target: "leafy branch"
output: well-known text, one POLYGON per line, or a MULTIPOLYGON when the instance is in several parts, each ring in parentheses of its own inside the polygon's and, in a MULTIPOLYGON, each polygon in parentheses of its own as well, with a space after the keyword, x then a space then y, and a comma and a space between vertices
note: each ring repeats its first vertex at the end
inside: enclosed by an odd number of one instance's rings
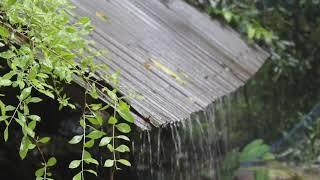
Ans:
MULTIPOLYGON (((23 160, 30 151, 36 148, 39 152, 42 160, 42 167, 35 172, 37 180, 42 180, 52 179, 52 175, 48 170, 57 163, 56 157, 52 157, 47 160, 39 145, 49 143, 50 137, 39 139, 36 135, 35 131, 37 124, 41 122, 41 118, 37 115, 30 114, 29 103, 39 103, 43 100, 36 95, 40 93, 57 101, 60 105, 59 109, 66 107, 77 108, 69 102, 70 98, 65 94, 63 86, 69 84, 77 78, 84 82, 85 93, 82 116, 79 122, 83 129, 82 134, 74 136, 68 143, 73 144, 82 143, 81 160, 73 160, 68 167, 72 169, 80 168, 80 172, 75 175, 73 180, 85 180, 85 172, 98 175, 94 170, 86 168, 86 164, 99 166, 98 162, 89 151, 95 146, 95 142, 99 141, 99 147, 105 147, 112 154, 112 158, 105 161, 104 166, 108 168, 120 169, 118 163, 127 166, 132 166, 128 160, 119 158, 118 154, 130 152, 130 148, 120 141, 131 141, 125 134, 129 133, 131 129, 129 124, 133 123, 134 118, 131 114, 129 105, 123 101, 123 97, 118 97, 116 88, 110 89, 95 80, 95 74, 100 73, 105 69, 103 65, 96 64, 95 58, 103 54, 99 51, 90 48, 93 42, 84 38, 94 29, 90 24, 90 19, 86 17, 76 19, 69 14, 73 7, 67 0, 3 0, 0 4, 0 46, 6 50, 0 53, 0 57, 6 61, 9 71, 0 77, 0 88, 4 87, 18 90, 21 94, 17 98, 19 102, 16 107, 9 105, 4 101, 0 101, 1 116, 0 122, 5 122, 6 126, 4 133, 4 138, 7 142, 9 135, 9 125, 13 122, 17 122, 20 126, 23 135, 20 146, 20 156, 23 160), (99 93, 105 93, 111 101, 105 104, 97 103, 88 103, 87 98, 99 102, 99 93), (105 116, 105 111, 113 108, 113 115, 105 116), (106 131, 101 130, 112 128, 112 133, 109 137, 106 131), (123 119, 126 123, 119 121, 123 119)), ((119 83, 118 73, 110 74, 103 75, 115 86, 119 83)))

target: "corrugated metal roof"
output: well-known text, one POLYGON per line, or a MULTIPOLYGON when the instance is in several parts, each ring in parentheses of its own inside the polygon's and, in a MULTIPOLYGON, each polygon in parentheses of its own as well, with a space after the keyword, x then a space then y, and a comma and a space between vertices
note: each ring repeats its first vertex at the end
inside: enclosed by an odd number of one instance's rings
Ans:
POLYGON ((111 60, 98 59, 97 61, 108 64, 112 70, 120 70, 121 74, 120 91, 127 96, 131 91, 139 92, 144 99, 130 99, 130 104, 137 112, 137 123, 141 127, 144 123, 140 116, 147 118, 156 127, 172 122, 180 121, 188 118, 190 114, 204 109, 216 99, 234 91, 245 83, 259 68, 264 62, 268 55, 258 47, 249 46, 240 38, 239 34, 191 6, 182 0, 73 0, 80 15, 91 17, 95 29, 92 37, 97 43, 97 48, 106 48, 111 56, 111 60), (107 22, 103 21, 97 15, 105 14, 108 18, 107 22))

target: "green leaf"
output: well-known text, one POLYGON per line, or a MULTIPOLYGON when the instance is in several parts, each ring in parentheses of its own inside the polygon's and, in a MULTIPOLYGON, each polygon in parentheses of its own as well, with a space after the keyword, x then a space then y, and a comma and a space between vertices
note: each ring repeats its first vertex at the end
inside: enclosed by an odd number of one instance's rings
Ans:
POLYGON ((86 136, 89 138, 94 139, 98 139, 105 135, 105 133, 101 131, 95 130, 93 131, 86 136))
POLYGON ((47 165, 49 167, 54 166, 57 162, 57 161, 55 157, 52 157, 48 160, 47 165))
POLYGON ((73 160, 69 165, 70 170, 71 169, 74 169, 78 167, 79 167, 80 163, 81 165, 81 160, 73 160))
POLYGON ((88 158, 83 160, 87 163, 91 163, 94 164, 99 165, 98 161, 92 158, 88 158))
POLYGON ((111 90, 107 90, 107 93, 110 98, 115 101, 119 100, 118 99, 117 95, 116 94, 116 90, 110 91, 111 90))
POLYGON ((95 125, 100 125, 100 127, 103 123, 103 120, 101 115, 97 114, 96 113, 96 117, 92 118, 88 118, 89 122, 95 125))
POLYGON ((6 127, 4 131, 4 139, 6 143, 8 139, 8 127, 6 127))
MULTIPOLYGON (((11 117, 9 116, 0 116, 0 122, 3 121, 5 121, 11 117)), ((8 123, 7 121, 6 124, 8 123)))
POLYGON ((131 164, 128 160, 123 159, 120 159, 116 161, 126 166, 129 166, 130 168, 131 164))
POLYGON ((249 39, 253 39, 255 35, 256 31, 255 28, 250 25, 247 26, 247 31, 249 39))
POLYGON ((90 148, 94 146, 94 141, 95 143, 94 139, 90 139, 92 140, 86 142, 84 146, 87 148, 90 148))
POLYGON ((223 11, 223 15, 225 19, 227 22, 231 22, 233 15, 230 11, 226 10, 227 11, 223 11))
POLYGON ((126 103, 122 101, 119 102, 119 108, 118 106, 117 111, 122 118, 131 123, 135 122, 134 121, 134 118, 130 111, 130 106, 126 103))
POLYGON ((23 128, 23 132, 24 131, 30 136, 34 138, 35 134, 35 133, 30 127, 26 126, 24 126, 23 128))
POLYGON ((72 180, 81 180, 81 172, 80 172, 74 176, 72 180))
POLYGON ((6 111, 14 111, 16 108, 13 106, 9 105, 5 107, 6 111))
POLYGON ((99 110, 102 106, 102 104, 90 104, 91 109, 94 111, 95 111, 99 110))
POLYGON ((36 128, 37 122, 38 121, 31 121, 28 125, 28 127, 32 130, 34 130, 36 128))
MULTIPOLYGON (((1 114, 3 116, 7 115, 6 114, 7 109, 4 103, 0 100, 0 104, 1 114)), ((15 108, 14 107, 14 109, 15 109, 15 108)))
POLYGON ((5 59, 10 59, 16 56, 12 51, 4 51, 6 52, 2 52, 0 53, 0 57, 4 58, 5 59))
POLYGON ((102 138, 99 144, 100 147, 105 146, 111 142, 112 138, 110 137, 106 137, 102 138))
POLYGON ((120 132, 125 133, 129 133, 131 130, 130 126, 128 124, 124 123, 119 123, 121 124, 117 124, 116 127, 120 132))
POLYGON ((107 159, 104 164, 104 167, 109 167, 107 168, 112 167, 114 166, 114 160, 107 159))
POLYGON ((118 121, 114 116, 111 116, 108 121, 109 124, 115 125, 118 121))
POLYGON ((108 144, 107 147, 108 148, 110 152, 114 152, 114 147, 110 144, 108 144))
POLYGON ((95 175, 96 176, 98 176, 97 172, 93 170, 83 170, 85 171, 95 175))
POLYGON ((4 79, 0 78, 0 86, 11 86, 12 82, 12 81, 8 79, 4 79))
POLYGON ((90 94, 90 96, 94 99, 98 99, 99 96, 97 92, 95 84, 94 85, 93 83, 92 88, 89 94, 90 94))
POLYGON ((36 177, 40 177, 44 175, 45 169, 44 167, 39 169, 35 172, 35 175, 36 177))
POLYGON ((38 91, 47 96, 53 99, 54 99, 55 96, 54 95, 52 92, 39 89, 38 90, 38 91))
POLYGON ((124 145, 119 145, 121 146, 118 146, 115 150, 122 153, 126 152, 130 152, 130 150, 128 146, 124 145))
POLYGON ((39 116, 35 115, 29 115, 28 118, 34 121, 35 121, 39 122, 41 119, 39 116))
POLYGON ((32 87, 28 87, 28 88, 23 89, 23 91, 22 91, 20 96, 19 99, 21 101, 22 101, 28 97, 31 93, 31 91, 32 87))
POLYGON ((116 136, 115 138, 122 139, 126 141, 130 141, 130 140, 127 136, 123 135, 118 135, 120 136, 116 136))
POLYGON ((19 153, 20 156, 22 160, 25 158, 29 150, 29 146, 31 143, 31 142, 27 136, 24 136, 22 139, 20 146, 19 153))
POLYGON ((4 38, 9 38, 9 32, 5 27, 1 26, 0 27, 0 36, 4 38))
POLYGON ((74 136, 69 142, 69 144, 78 144, 80 141, 81 143, 81 141, 83 137, 83 135, 76 135, 78 136, 74 136))
POLYGON ((90 22, 90 18, 87 17, 83 17, 79 19, 78 23, 85 24, 86 24, 90 22))
POLYGON ((241 153, 239 159, 240 162, 257 161, 258 161, 262 160, 265 154, 271 153, 270 151, 270 147, 262 142, 264 141, 263 140, 259 139, 257 140, 256 140, 246 146, 241 153))
POLYGON ((88 151, 84 150, 84 157, 82 158, 87 159, 88 159, 92 157, 90 153, 88 151))
POLYGON ((37 97, 34 97, 30 98, 29 102, 34 103, 38 103, 42 101, 42 99, 37 97))
POLYGON ((49 137, 43 137, 45 138, 41 138, 41 139, 37 141, 44 144, 45 144, 49 142, 51 138, 49 137))

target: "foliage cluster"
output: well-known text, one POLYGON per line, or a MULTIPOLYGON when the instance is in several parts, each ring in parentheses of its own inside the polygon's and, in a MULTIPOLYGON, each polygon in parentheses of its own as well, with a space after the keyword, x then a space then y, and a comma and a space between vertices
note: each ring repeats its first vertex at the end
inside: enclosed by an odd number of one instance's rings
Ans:
POLYGON ((314 163, 319 160, 320 154, 320 118, 317 118, 314 123, 307 124, 309 123, 304 123, 303 125, 304 131, 301 132, 291 136, 287 135, 286 133, 284 134, 288 139, 289 148, 284 151, 279 157, 284 158, 290 159, 293 162, 304 162, 307 164, 305 165, 310 165, 314 163))
POLYGON ((101 51, 92 48, 94 43, 85 37, 94 29, 90 24, 90 19, 86 17, 78 18, 72 14, 73 7, 68 0, 1 0, 0 5, 0 41, 1 51, 0 55, 8 69, 1 71, 0 84, 3 97, 7 96, 6 91, 18 91, 17 104, 9 104, 4 100, 0 101, 1 114, 0 121, 6 128, 3 132, 5 141, 9 140, 9 133, 13 123, 19 124, 23 135, 19 152, 21 159, 25 158, 30 151, 38 150, 42 158, 42 166, 34 173, 38 180, 54 179, 54 176, 49 169, 57 163, 56 157, 47 158, 41 147, 50 141, 50 137, 39 137, 36 132, 38 124, 43 122, 41 117, 29 110, 33 103, 41 103, 40 95, 44 95, 59 102, 60 108, 77 108, 70 101, 64 90, 77 77, 84 85, 85 91, 80 124, 83 129, 83 133, 72 138, 69 144, 80 144, 83 153, 80 158, 71 162, 68 168, 80 170, 72 179, 77 180, 84 179, 86 173, 98 175, 91 167, 101 165, 108 168, 120 169, 121 165, 131 166, 129 161, 120 157, 119 153, 127 153, 131 149, 124 143, 131 140, 125 135, 131 131, 130 125, 135 120, 130 111, 130 107, 122 97, 117 96, 118 73, 105 73, 106 67, 95 63, 93 59, 104 55, 101 51), (106 159, 104 164, 100 164, 89 151, 95 146, 105 147, 105 152, 111 152, 112 157, 106 159), (100 83, 95 78, 97 74, 116 88, 111 89, 100 83), (109 98, 109 102, 100 103, 98 99, 103 92, 109 98), (114 112, 107 120, 102 112, 108 109, 114 112), (103 129, 112 129, 110 133, 103 129))
MULTIPOLYGON (((234 111, 230 116, 232 122, 230 128, 235 137, 244 137, 244 134, 237 134, 238 129, 245 129, 250 128, 252 133, 248 133, 246 137, 250 139, 260 137, 264 137, 269 141, 274 139, 280 137, 282 133, 293 126, 299 120, 298 116, 298 112, 308 112, 315 103, 319 101, 320 95, 319 86, 320 88, 320 60, 319 62, 320 48, 319 40, 320 34, 320 4, 318 0, 299 0, 295 1, 291 0, 278 1, 272 0, 268 1, 264 0, 212 0, 208 1, 192 0, 186 0, 189 2, 197 5, 215 18, 219 18, 232 26, 243 34, 247 38, 249 42, 255 42, 267 49, 271 54, 271 58, 257 74, 241 91, 241 95, 232 102, 234 111)), ((244 142, 248 139, 242 139, 244 142)))
MULTIPOLYGON (((257 139, 246 145, 241 151, 240 153, 238 149, 234 149, 234 150, 227 153, 222 165, 222 179, 232 179, 232 178, 237 170, 242 166, 244 166, 244 168, 249 168, 258 165, 254 163, 256 163, 268 161, 273 160, 275 160, 275 156, 271 151, 270 146, 266 145, 262 139, 257 139)), ((260 168, 256 169, 256 180, 264 179, 267 175, 268 177, 268 172, 263 169, 258 169, 260 168)))

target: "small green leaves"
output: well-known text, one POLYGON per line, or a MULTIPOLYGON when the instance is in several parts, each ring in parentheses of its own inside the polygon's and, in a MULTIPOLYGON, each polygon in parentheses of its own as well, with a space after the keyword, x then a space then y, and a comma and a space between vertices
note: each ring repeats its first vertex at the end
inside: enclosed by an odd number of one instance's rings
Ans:
POLYGON ((101 126, 103 124, 103 120, 101 115, 100 114, 96 114, 96 116, 94 117, 88 118, 89 122, 95 125, 97 125, 101 126))
POLYGON ((89 105, 92 110, 95 111, 99 110, 102 106, 102 104, 91 104, 89 105))
POLYGON ((119 102, 119 106, 117 110, 117 111, 122 118, 127 121, 131 123, 135 122, 134 121, 134 118, 130 111, 130 106, 126 103, 122 101, 119 102))
POLYGON ((101 131, 95 130, 93 131, 87 135, 88 138, 95 139, 100 139, 101 137, 105 135, 105 133, 101 131))
POLYGON ((231 12, 227 10, 223 10, 223 15, 225 19, 227 22, 231 22, 233 16, 232 12, 231 12))
POLYGON ((45 167, 38 169, 35 173, 36 178, 37 177, 40 177, 44 175, 45 171, 45 167))
POLYGON ((83 17, 79 19, 78 23, 82 24, 86 24, 90 22, 90 18, 86 17, 83 17))
POLYGON ((130 150, 128 146, 124 145, 122 145, 118 146, 115 150, 118 152, 124 153, 125 152, 130 152, 130 150))
POLYGON ((3 86, 11 86, 12 82, 11 80, 7 79, 0 78, 0 87, 3 86))
POLYGON ((8 139, 8 126, 7 126, 4 131, 4 139, 6 143, 8 139))
POLYGON ((114 160, 107 159, 104 164, 104 167, 113 167, 114 165, 114 160))
POLYGON ((108 95, 113 101, 117 101, 118 99, 117 95, 116 94, 116 89, 112 90, 114 91, 106 90, 108 95))
POLYGON ((117 124, 116 127, 119 131, 123 133, 127 133, 131 132, 131 128, 128 124, 124 123, 119 123, 121 124, 117 124))
POLYGON ((81 165, 81 160, 73 160, 69 165, 70 170, 71 169, 74 169, 78 167, 79 167, 80 163, 81 165))
POLYGON ((28 118, 34 121, 35 121, 39 122, 41 119, 38 115, 29 115, 28 118))
POLYGON ((38 89, 38 91, 47 96, 53 99, 56 97, 54 95, 51 91, 47 90, 46 90, 38 89))
POLYGON ((27 136, 24 136, 22 139, 20 146, 19 153, 19 154, 22 160, 23 159, 26 157, 26 156, 29 150, 29 149, 33 149, 35 147, 31 142, 27 136))
POLYGON ((255 35, 256 31, 256 29, 250 25, 248 25, 247 28, 248 37, 249 39, 253 39, 255 35))
POLYGON ((265 158, 267 158, 264 160, 270 159, 274 159, 274 155, 271 153, 270 148, 268 145, 264 144, 264 143, 262 139, 258 139, 245 146, 240 155, 239 160, 240 162, 259 161, 265 158))
POLYGON ((97 172, 96 172, 93 170, 85 170, 83 171, 88 172, 95 175, 96 176, 98 176, 97 172))
POLYGON ((131 163, 127 160, 123 159, 120 159, 116 161, 126 166, 130 167, 131 165, 131 163))
POLYGON ((100 147, 105 146, 111 142, 112 138, 110 137, 106 137, 102 138, 99 144, 100 147))
POLYGON ((47 165, 49 167, 56 165, 57 161, 55 157, 52 157, 48 160, 47 165))
POLYGON ((33 97, 29 99, 29 103, 38 103, 42 101, 42 99, 38 97, 33 97))
POLYGON ((5 104, 0 100, 0 104, 1 114, 3 116, 7 115, 6 114, 7 109, 5 104))
POLYGON ((86 148, 90 148, 94 146, 94 141, 95 143, 94 139, 90 139, 92 140, 87 141, 84 146, 86 148))
POLYGON ((78 144, 80 141, 81 143, 81 141, 83 137, 83 135, 76 135, 78 136, 74 136, 69 142, 69 144, 78 144))
POLYGON ((115 117, 111 116, 108 121, 109 124, 115 125, 118 121, 115 117))
POLYGON ((130 140, 127 136, 123 135, 119 135, 119 136, 114 137, 120 139, 127 141, 131 141, 130 140))
POLYGON ((72 180, 81 180, 81 172, 80 172, 74 176, 72 180))
POLYGON ((114 152, 114 147, 110 144, 108 144, 107 147, 108 148, 110 152, 114 152))
POLYGON ((95 84, 92 84, 92 88, 89 94, 90 94, 90 96, 94 99, 98 99, 99 97, 95 84))
POLYGON ((45 144, 49 142, 51 138, 49 137, 43 137, 45 138, 41 138, 41 139, 37 141, 40 143, 45 144))
POLYGON ((3 38, 9 38, 9 31, 5 28, 6 27, 0 26, 0 36, 3 38))
MULTIPOLYGON (((90 25, 90 19, 86 17, 81 18, 75 23, 67 12, 72 9, 65 1, 53 1, 49 3, 30 3, 29 1, 3 0, 0 6, 5 16, 5 24, 0 26, 0 47, 5 47, 4 52, 0 52, 0 56, 9 70, 5 69, 0 78, 0 87, 12 88, 18 90, 18 104, 9 105, 0 101, 0 108, 1 112, 0 121, 4 125, 3 137, 6 142, 9 137, 9 127, 10 123, 20 126, 23 136, 19 150, 20 156, 23 160, 31 149, 40 148, 50 141, 50 137, 39 138, 36 134, 36 128, 41 120, 40 116, 34 114, 31 106, 42 101, 40 97, 31 97, 39 93, 49 97, 59 102, 59 110, 63 108, 76 108, 64 91, 64 86, 70 84, 74 77, 78 77, 88 83, 86 94, 96 101, 94 105, 86 103, 80 121, 80 125, 83 129, 82 134, 74 136, 68 143, 83 147, 81 159, 72 161, 69 165, 69 169, 75 169, 88 164, 92 166, 99 165, 98 161, 89 153, 92 147, 99 146, 114 153, 121 153, 130 152, 129 147, 115 141, 131 141, 127 136, 121 134, 131 132, 129 124, 133 122, 134 118, 130 111, 130 106, 117 95, 117 88, 110 89, 94 79, 97 71, 106 70, 104 66, 97 64, 94 60, 103 53, 92 48, 93 42, 84 37, 94 28, 90 25), (102 104, 97 101, 101 93, 105 93, 111 99, 111 103, 102 104), (108 119, 104 119, 103 111, 108 110, 114 107, 114 115, 108 119), (31 19, 24 14, 30 14, 31 9, 33 13, 31 19), (122 119, 129 123, 119 123, 122 119), (31 28, 20 28, 22 27, 33 27, 31 28), (19 34, 24 37, 17 36, 19 34)), ((56 158, 52 157, 48 160, 43 159, 42 166, 35 172, 36 180, 51 179, 52 174, 48 170, 57 163, 56 158)), ((97 175, 94 170, 81 168, 80 172, 73 177, 74 180, 81 180, 85 172, 97 175)), ((119 84, 119 72, 107 76, 115 85, 119 84)), ((113 167, 117 162, 117 158, 105 162, 105 167, 113 167)), ((97 12, 96 16, 103 20, 108 19, 103 13, 97 12)))
POLYGON ((28 97, 31 93, 31 91, 32 87, 28 87, 28 88, 23 89, 23 92, 22 90, 20 97, 19 95, 19 100, 22 101, 28 97))
POLYGON ((99 165, 98 161, 92 158, 88 158, 83 160, 85 161, 85 162, 89 164, 91 163, 92 164, 99 165))

